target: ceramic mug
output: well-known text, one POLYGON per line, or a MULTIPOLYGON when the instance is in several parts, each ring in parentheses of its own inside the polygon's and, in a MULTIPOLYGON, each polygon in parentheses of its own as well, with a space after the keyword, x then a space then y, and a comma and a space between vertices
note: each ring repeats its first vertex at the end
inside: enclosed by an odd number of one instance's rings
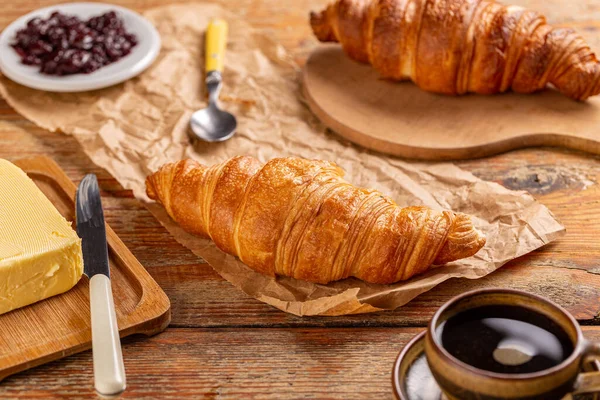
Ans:
POLYGON ((539 296, 516 290, 502 289, 484 289, 469 292, 451 299, 435 313, 428 327, 425 340, 425 352, 430 369, 436 381, 450 400, 500 400, 513 399, 542 400, 560 399, 568 393, 592 393, 600 390, 600 372, 592 372, 580 373, 580 369, 584 361, 592 358, 600 359, 600 345, 586 340, 577 321, 565 310, 556 304, 539 296), (435 330, 445 321, 460 312, 483 306, 497 306, 499 305, 524 307, 549 318, 561 327, 571 340, 574 350, 566 359, 556 366, 538 372, 509 374, 492 372, 471 366, 455 358, 442 346, 441 339, 435 330))

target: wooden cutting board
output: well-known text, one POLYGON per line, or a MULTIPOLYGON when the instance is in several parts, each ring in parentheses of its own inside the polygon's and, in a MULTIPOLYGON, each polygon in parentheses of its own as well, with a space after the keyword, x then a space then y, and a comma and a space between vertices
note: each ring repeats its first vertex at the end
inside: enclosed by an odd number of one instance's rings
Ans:
MULTIPOLYGON (((91 348, 91 337, 88 280, 85 275, 74 288, 65 293, 0 316, 0 380, 17 372, 91 348)), ((158 285, 109 226, 106 227, 111 269, 111 280, 120 336, 124 337, 136 333, 152 335, 164 330, 170 322, 170 302, 166 295, 158 285)), ((67 220, 74 221, 74 201, 76 186, 51 159, 43 157, 20 160, 14 163, 27 173, 67 220)))
POLYGON ((536 146, 561 146, 600 154, 600 95, 585 102, 576 102, 551 89, 530 95, 511 93, 488 96, 481 95, 447 96, 429 93, 421 90, 411 82, 394 82, 382 79, 372 67, 353 61, 346 56, 338 45, 320 45, 309 57, 303 72, 304 93, 311 110, 331 129, 352 142, 377 151, 409 158, 438 160, 476 158, 523 147, 536 146))

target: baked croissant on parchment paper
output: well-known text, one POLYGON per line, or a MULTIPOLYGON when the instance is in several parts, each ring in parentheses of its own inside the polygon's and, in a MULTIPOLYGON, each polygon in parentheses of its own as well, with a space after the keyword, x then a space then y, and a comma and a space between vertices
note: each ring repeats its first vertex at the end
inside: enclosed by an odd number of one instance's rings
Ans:
POLYGON ((485 243, 485 237, 473 227, 469 215, 447 211, 440 212, 424 207, 399 207, 391 199, 376 191, 356 187, 343 180, 343 171, 334 163, 296 158, 276 158, 264 164, 251 157, 238 156, 208 168, 190 159, 164 165, 146 179, 147 195, 162 204, 173 220, 190 233, 211 238, 220 249, 237 257, 252 269, 267 275, 282 275, 323 284, 352 276, 371 283, 387 284, 407 279, 436 265, 474 255, 485 243))
POLYGON ((569 28, 554 28, 547 24, 544 16, 517 6, 504 6, 489 0, 337 0, 320 13, 311 13, 310 22, 314 33, 321 42, 340 42, 344 50, 352 59, 371 64, 383 77, 395 80, 412 80, 423 90, 452 95, 469 93, 492 94, 511 90, 521 93, 531 93, 544 88, 549 83, 571 99, 583 100, 600 92, 600 65, 595 55, 579 34, 569 28))

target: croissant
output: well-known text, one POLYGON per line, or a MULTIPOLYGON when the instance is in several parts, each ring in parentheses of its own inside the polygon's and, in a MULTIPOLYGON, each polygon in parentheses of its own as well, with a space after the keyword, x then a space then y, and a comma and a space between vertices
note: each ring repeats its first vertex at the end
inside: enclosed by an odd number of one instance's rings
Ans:
POLYGON ((579 34, 568 28, 554 28, 547 24, 544 16, 517 6, 503 6, 491 0, 337 0, 320 13, 311 13, 310 22, 314 33, 321 42, 340 42, 345 53, 354 60, 371 64, 383 77, 395 80, 411 80, 424 90, 451 95, 461 95, 467 93, 492 94, 511 90, 521 93, 531 93, 544 88, 550 83, 566 96, 576 100, 583 100, 600 92, 600 65, 595 55, 579 34))
POLYGON ((212 239, 222 251, 236 256, 252 269, 271 276, 282 275, 323 284, 352 276, 368 282, 385 284, 407 279, 426 270, 433 264, 441 264, 473 255, 485 244, 485 238, 472 224, 468 215, 447 211, 440 212, 424 207, 400 208, 389 198, 377 191, 358 188, 343 181, 343 171, 333 163, 295 158, 277 158, 263 165, 253 157, 238 156, 209 168, 189 159, 165 165, 146 179, 146 195, 162 204, 170 216, 187 232, 212 239))

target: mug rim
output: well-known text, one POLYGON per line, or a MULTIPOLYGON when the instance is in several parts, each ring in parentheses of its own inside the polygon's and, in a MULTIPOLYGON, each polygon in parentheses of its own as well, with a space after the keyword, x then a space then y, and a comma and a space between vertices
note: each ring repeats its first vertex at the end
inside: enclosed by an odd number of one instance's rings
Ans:
POLYGON ((426 331, 441 356, 451 363, 457 364, 460 368, 465 369, 472 373, 489 378, 505 380, 521 380, 534 379, 553 374, 569 366, 581 355, 584 342, 582 331, 580 326, 574 317, 562 307, 550 300, 538 295, 515 289, 495 288, 485 288, 472 290, 454 297, 449 300, 438 309, 433 316, 428 326, 426 331), (566 316, 577 332, 577 342, 573 344, 573 351, 567 358, 560 363, 552 367, 535 372, 523 373, 501 373, 489 371, 475 367, 466 363, 451 355, 443 346, 435 333, 435 327, 442 313, 463 299, 489 293, 502 293, 522 296, 531 298, 549 305, 555 308, 566 316))

